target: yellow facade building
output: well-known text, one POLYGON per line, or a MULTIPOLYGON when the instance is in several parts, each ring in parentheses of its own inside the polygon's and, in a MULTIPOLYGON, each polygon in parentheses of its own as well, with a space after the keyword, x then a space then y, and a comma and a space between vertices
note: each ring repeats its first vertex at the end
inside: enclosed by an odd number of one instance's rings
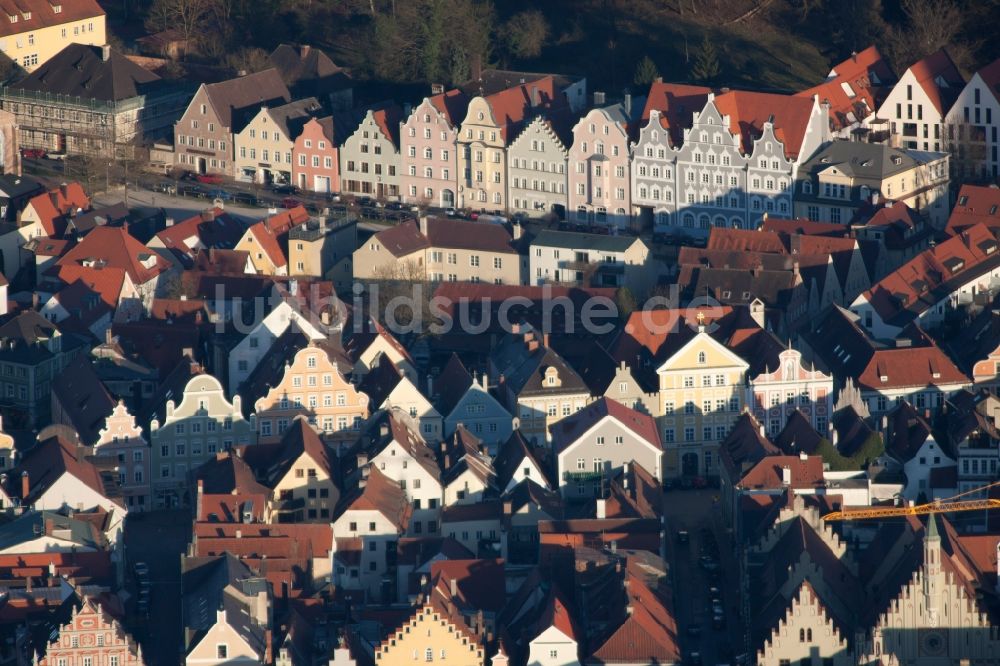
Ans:
POLYGON ((101 46, 107 43, 105 13, 96 0, 20 0, 16 3, 5 3, 0 10, 0 51, 29 73, 43 64, 67 46, 74 43, 101 46))

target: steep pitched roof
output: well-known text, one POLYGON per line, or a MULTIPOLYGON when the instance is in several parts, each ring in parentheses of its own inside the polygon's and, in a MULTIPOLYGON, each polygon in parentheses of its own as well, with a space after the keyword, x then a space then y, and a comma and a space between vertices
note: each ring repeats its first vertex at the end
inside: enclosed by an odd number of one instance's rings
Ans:
POLYGON ((535 112, 562 106, 565 102, 553 76, 546 75, 534 81, 514 86, 485 97, 499 126, 502 139, 506 144, 513 139, 522 124, 528 121, 535 112))
POLYGON ((993 186, 981 186, 969 184, 963 184, 958 194, 955 206, 952 210, 946 225, 946 231, 950 234, 955 235, 960 231, 976 225, 980 223, 992 229, 1000 228, 1000 188, 993 186))
POLYGON ((991 230, 984 225, 978 224, 924 251, 876 283, 863 295, 884 321, 899 326, 905 325, 949 295, 952 291, 975 277, 1000 265, 1000 253, 996 252, 1000 245, 991 230))
POLYGON ((91 205, 90 200, 79 183, 71 182, 64 186, 55 188, 31 198, 26 205, 33 208, 47 236, 52 237, 60 237, 65 232, 67 224, 66 216, 74 214, 80 211, 89 209, 91 205))
POLYGON ((807 98, 768 93, 745 91, 731 91, 715 97, 714 102, 721 115, 729 117, 730 131, 740 136, 742 141, 742 149, 745 154, 752 153, 754 140, 761 135, 765 123, 769 121, 773 123, 775 136, 783 145, 786 158, 797 159, 808 128, 814 102, 811 98, 807 98))
POLYGON ((421 233, 416 221, 411 219, 377 233, 376 237, 391 254, 396 257, 403 257, 430 246, 428 239, 421 233))
POLYGON ((301 81, 322 80, 343 72, 322 49, 309 46, 296 46, 288 44, 280 44, 269 56, 270 63, 278 70, 286 83, 291 86, 301 81))
POLYGON ((461 122, 466 114, 469 101, 469 97, 459 89, 453 89, 437 94, 427 99, 445 118, 448 123, 453 127, 457 127, 461 122))
POLYGON ((317 99, 313 97, 296 100, 283 105, 267 107, 267 113, 278 127, 288 139, 294 141, 301 131, 306 122, 321 112, 322 108, 317 99))
POLYGON ((652 417, 627 407, 616 401, 603 396, 576 413, 562 419, 550 427, 553 442, 552 447, 557 454, 576 441, 587 431, 606 417, 610 417, 629 430, 641 440, 658 449, 662 448, 658 429, 652 417))
MULTIPOLYGON (((497 478, 497 485, 502 490, 508 485, 525 460, 530 460, 542 474, 548 476, 548 471, 546 466, 542 461, 533 451, 531 446, 524 437, 519 429, 515 429, 506 441, 501 444, 493 463, 497 478)), ((551 486, 551 479, 545 478, 537 480, 542 481, 551 486)))
POLYGON ((60 374, 58 380, 52 383, 52 393, 58 400, 63 416, 76 431, 85 445, 93 445, 100 437, 100 430, 105 426, 105 420, 113 411, 116 403, 96 373, 88 355, 82 354, 76 356, 60 374))
POLYGON ((9 496, 18 498, 23 506, 32 505, 66 474, 71 475, 94 491, 118 504, 122 504, 117 488, 117 479, 110 471, 104 472, 83 456, 82 452, 73 444, 56 435, 38 444, 24 453, 18 465, 8 477, 7 491, 9 496), (29 490, 27 497, 23 495, 22 477, 27 472, 29 490))
POLYGON ((682 142, 684 129, 691 127, 694 112, 700 112, 704 107, 712 89, 706 87, 657 81, 651 85, 642 114, 641 119, 644 124, 648 122, 654 110, 659 113, 659 125, 669 132, 672 146, 678 146, 682 142))
POLYGON ((964 87, 966 82, 949 55, 945 49, 941 49, 936 52, 911 65, 908 69, 925 92, 930 101, 942 116, 946 114, 964 87))
POLYGON ((300 415, 294 418, 270 457, 260 474, 272 487, 280 481, 303 455, 308 455, 320 470, 328 477, 332 479, 336 477, 327 449, 314 428, 308 422, 305 416, 300 415))
POLYGON ((209 249, 232 249, 244 234, 247 227, 242 221, 219 208, 211 208, 165 228, 157 233, 156 237, 167 249, 174 250, 187 255, 193 255, 199 247, 209 249))
POLYGON ((401 532, 406 531, 412 508, 405 491, 400 488, 399 484, 388 477, 376 468, 370 465, 368 478, 364 480, 364 484, 346 496, 341 513, 350 510, 372 510, 380 512, 385 517, 401 532))
POLYGON ((130 60, 116 50, 112 50, 107 61, 102 58, 102 47, 75 43, 64 48, 24 79, 13 85, 15 89, 61 95, 79 98, 111 102, 119 102, 152 92, 160 77, 130 60))
POLYGON ((877 109, 881 102, 887 86, 894 81, 895 77, 887 61, 881 55, 876 46, 872 45, 833 67, 825 82, 796 95, 811 98, 816 94, 822 104, 828 101, 831 127, 835 130, 842 129, 862 120, 877 109))
POLYGON ((748 411, 739 416, 728 436, 721 443, 719 449, 719 456, 729 475, 730 481, 735 483, 751 468, 765 458, 780 455, 781 451, 767 439, 763 432, 763 427, 748 411))
POLYGON ((217 114, 221 124, 236 133, 242 129, 242 124, 249 120, 244 112, 251 110, 255 111, 263 106, 279 103, 287 103, 292 98, 277 69, 272 68, 263 71, 217 83, 206 84, 205 89, 208 99, 217 114))
POLYGON ((70 277, 77 277, 76 268, 95 268, 98 264, 103 267, 119 268, 126 272, 134 285, 139 286, 145 284, 169 268, 168 261, 150 249, 130 234, 126 228, 102 226, 94 229, 56 263, 57 274, 66 281, 71 281, 70 277))

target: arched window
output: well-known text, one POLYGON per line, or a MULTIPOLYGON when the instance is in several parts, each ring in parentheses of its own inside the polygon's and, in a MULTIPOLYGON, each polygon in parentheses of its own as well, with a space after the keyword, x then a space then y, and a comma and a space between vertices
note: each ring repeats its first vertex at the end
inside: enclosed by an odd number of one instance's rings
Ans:
POLYGON ((799 636, 800 643, 801 642, 805 642, 806 638, 806 634, 805 629, 800 629, 799 636))
POLYGON ((710 227, 710 217, 706 214, 702 214, 704 215, 699 216, 699 228, 706 229, 710 227))
POLYGON ((812 629, 810 628, 808 629, 807 630, 807 641, 810 642, 812 641, 812 629))
POLYGON ((683 227, 693 228, 695 219, 693 214, 687 213, 683 216, 683 227))

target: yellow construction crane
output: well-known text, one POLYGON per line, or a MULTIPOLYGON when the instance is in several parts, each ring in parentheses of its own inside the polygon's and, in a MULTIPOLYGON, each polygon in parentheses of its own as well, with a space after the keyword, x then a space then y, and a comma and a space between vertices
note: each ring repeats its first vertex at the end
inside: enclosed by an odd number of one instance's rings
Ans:
POLYGON ((1000 499, 983 499, 954 501, 961 497, 975 493, 980 493, 1000 484, 999 480, 988 485, 969 490, 951 497, 920 505, 901 507, 868 507, 831 512, 823 516, 823 521, 836 521, 859 520, 905 516, 979 510, 1000 509, 1000 499))

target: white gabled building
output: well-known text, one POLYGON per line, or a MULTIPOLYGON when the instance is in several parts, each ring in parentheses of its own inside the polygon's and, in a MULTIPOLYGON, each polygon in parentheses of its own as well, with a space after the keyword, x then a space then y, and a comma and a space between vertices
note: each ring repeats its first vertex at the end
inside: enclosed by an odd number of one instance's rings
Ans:
MULTIPOLYGON (((733 90, 718 95, 706 93, 704 106, 692 114, 690 125, 679 136, 676 125, 686 120, 670 121, 681 114, 669 96, 657 95, 664 109, 648 108, 649 119, 632 148, 633 211, 642 220, 651 220, 658 232, 674 232, 692 236, 706 236, 710 227, 756 228, 765 214, 788 216, 792 211, 793 185, 798 168, 830 137, 827 111, 815 98, 733 90)), ((697 91, 691 91, 688 104, 698 99, 697 91)))
POLYGON ((938 152, 946 148, 944 126, 945 119, 958 95, 967 84, 948 54, 942 49, 911 65, 903 74, 876 112, 876 121, 871 124, 878 130, 878 120, 887 121, 893 145, 907 148, 938 152))
POLYGON ((998 136, 1000 125, 1000 58, 976 72, 962 90, 948 112, 945 120, 947 141, 947 148, 953 153, 952 164, 956 177, 979 178, 995 180, 1000 174, 1000 140, 998 136))

